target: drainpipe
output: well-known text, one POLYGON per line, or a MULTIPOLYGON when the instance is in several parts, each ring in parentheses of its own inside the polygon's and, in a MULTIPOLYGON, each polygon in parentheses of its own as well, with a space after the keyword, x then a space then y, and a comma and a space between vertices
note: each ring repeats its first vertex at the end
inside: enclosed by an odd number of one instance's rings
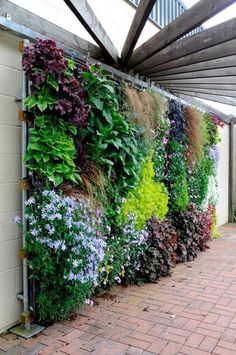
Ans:
POLYGON ((233 200, 234 198, 233 193, 234 195, 234 128, 235 118, 232 117, 229 126, 229 198, 228 196, 229 199, 228 204, 229 202, 228 208, 229 222, 232 223, 234 222, 233 200))
MULTIPOLYGON (((28 314, 29 310, 28 279, 28 264, 27 259, 25 256, 23 259, 23 311, 25 315, 28 314)), ((28 126, 27 122, 22 121, 22 180, 23 180, 27 178, 27 171, 26 164, 24 160, 24 157, 26 153, 27 148, 28 134, 27 135, 28 129, 27 125, 28 126)), ((25 202, 27 198, 27 190, 23 188, 22 193, 22 219, 23 229, 22 233, 23 235, 22 246, 24 250, 26 246, 25 236, 25 233, 27 229, 27 222, 25 218, 25 202)), ((24 99, 27 97, 28 93, 28 81, 24 72, 23 73, 23 78, 22 82, 23 86, 22 95, 22 108, 24 112, 26 108, 26 107, 24 103, 24 99)), ((25 324, 26 327, 30 325, 25 324)))

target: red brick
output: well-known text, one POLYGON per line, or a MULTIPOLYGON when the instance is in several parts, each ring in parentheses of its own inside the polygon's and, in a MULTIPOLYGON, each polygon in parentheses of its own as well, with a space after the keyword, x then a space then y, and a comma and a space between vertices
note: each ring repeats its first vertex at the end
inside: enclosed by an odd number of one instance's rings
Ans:
POLYGON ((186 330, 180 329, 173 327, 169 326, 171 327, 167 327, 165 330, 165 332, 170 333, 177 335, 179 335, 187 338, 188 337, 189 337, 191 333, 190 332, 186 330))
POLYGON ((43 335, 42 334, 37 337, 37 341, 38 343, 42 343, 42 344, 50 346, 52 344, 58 340, 62 337, 62 333, 56 330, 54 331, 49 335, 51 336, 47 336, 43 335))
POLYGON ((162 339, 157 338, 148 348, 147 350, 150 352, 159 353, 165 348, 168 343, 168 342, 162 339))
POLYGON ((84 334, 84 332, 78 329, 75 329, 71 331, 67 334, 63 336, 61 336, 60 340, 66 343, 68 343, 75 340, 80 337, 84 334))
POLYGON ((217 346, 216 346, 214 350, 214 354, 221 355, 235 355, 235 351, 227 349, 217 346))
POLYGON ((195 348, 199 348, 198 347, 203 340, 204 339, 204 335, 192 333, 186 342, 185 345, 190 346, 195 348))
POLYGON ((213 352, 213 351, 215 347, 218 342, 218 339, 206 336, 202 342, 199 347, 199 349, 204 350, 209 352, 213 352))
POLYGON ((204 318, 204 322, 210 323, 213 324, 216 322, 219 317, 219 315, 214 313, 208 313, 206 317, 204 318))
POLYGON ((236 338, 236 331, 235 329, 227 328, 223 334, 221 338, 222 340, 232 342, 232 343, 235 342, 236 338))
POLYGON ((18 339, 7 341, 9 340, 5 340, 5 342, 1 342, 0 345, 0 350, 7 351, 11 350, 14 347, 20 344, 21 344, 22 340, 23 339, 16 338, 18 339))
POLYGON ((161 334, 166 328, 166 325, 158 324, 156 325, 150 329, 147 333, 152 335, 157 336, 161 334))
POLYGON ((126 353, 128 355, 139 355, 143 353, 143 349, 132 347, 128 349, 126 353))
POLYGON ((61 351, 65 345, 66 344, 60 341, 57 341, 55 342, 49 346, 46 347, 42 350, 40 352, 41 355, 49 355, 54 354, 58 351, 60 350, 61 351))
POLYGON ((188 331, 193 331, 199 326, 200 322, 201 321, 195 320, 189 319, 191 320, 186 321, 188 322, 183 326, 183 329, 190 330, 188 331))
POLYGON ((184 344, 186 340, 186 337, 181 336, 166 332, 164 332, 160 334, 160 337, 167 340, 182 344, 184 344))
POLYGON ((199 327, 195 329, 195 331, 196 333, 211 337, 217 338, 218 339, 220 338, 222 333, 220 332, 218 332, 211 330, 211 327, 208 328, 210 329, 206 329, 204 328, 199 327))
POLYGON ((236 354, 236 344, 226 341, 222 340, 220 340, 217 345, 220 347, 221 347, 231 350, 235 351, 236 354))
POLYGON ((122 343, 127 344, 134 347, 140 348, 144 350, 145 350, 150 346, 150 342, 147 342, 140 339, 137 339, 127 336, 121 339, 121 341, 122 343))
POLYGON ((184 345, 181 349, 181 353, 188 355, 209 355, 212 353, 204 351, 199 349, 195 349, 191 347, 187 346, 184 345))
POLYGON ((153 328, 155 324, 155 323, 151 321, 145 320, 146 321, 142 321, 140 325, 136 328, 136 331, 144 333, 148 332, 150 329, 154 329, 153 328))
POLYGON ((171 342, 169 342, 165 348, 161 351, 160 355, 164 355, 177 354, 180 349, 182 346, 182 345, 177 343, 171 342))
POLYGON ((222 326, 227 327, 231 321, 232 317, 222 316, 221 315, 215 323, 217 325, 218 325, 222 326))
POLYGON ((140 333, 136 331, 129 333, 129 337, 140 340, 145 341, 151 343, 155 340, 155 337, 149 334, 141 333, 140 333))

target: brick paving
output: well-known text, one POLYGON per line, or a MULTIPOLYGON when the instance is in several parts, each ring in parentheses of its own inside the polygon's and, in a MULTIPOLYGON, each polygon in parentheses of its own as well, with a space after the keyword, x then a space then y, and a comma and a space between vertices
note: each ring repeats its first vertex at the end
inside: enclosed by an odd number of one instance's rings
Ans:
POLYGON ((79 311, 75 319, 58 323, 46 328, 44 332, 37 336, 27 340, 8 334, 0 336, 0 354, 21 355, 34 355, 38 354, 43 355, 53 354, 62 355, 108 354, 151 355, 155 354, 168 355, 205 355, 209 354, 222 355, 236 355, 236 225, 231 224, 220 228, 222 238, 210 242, 210 249, 205 253, 201 253, 197 259, 193 262, 177 265, 171 277, 162 278, 158 284, 146 284, 139 286, 117 287, 100 297, 96 298, 94 307, 88 306, 79 311))

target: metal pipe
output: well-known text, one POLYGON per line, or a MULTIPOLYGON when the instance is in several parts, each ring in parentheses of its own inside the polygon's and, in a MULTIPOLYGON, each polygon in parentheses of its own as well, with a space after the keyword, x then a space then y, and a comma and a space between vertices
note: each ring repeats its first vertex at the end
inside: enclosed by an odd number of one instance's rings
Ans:
MULTIPOLYGON (((29 303, 28 280, 28 263, 26 258, 24 258, 23 261, 23 311, 28 313, 29 309, 29 303)), ((22 122, 22 179, 25 179, 27 176, 27 171, 26 164, 24 160, 24 158, 27 148, 27 130, 28 132, 27 122, 22 122)), ((22 245, 24 249, 26 245, 25 234, 25 233, 27 229, 27 222, 25 218, 25 202, 27 198, 27 190, 22 190, 22 218, 23 230, 22 245)), ((28 93, 28 81, 24 72, 22 74, 22 86, 23 84, 22 93, 22 110, 26 110, 25 104, 24 103, 24 99, 27 97, 28 93)))
POLYGON ((231 120, 229 127, 229 191, 229 195, 228 200, 229 198, 228 205, 228 218, 231 223, 234 221, 233 201, 234 186, 234 120, 231 120))

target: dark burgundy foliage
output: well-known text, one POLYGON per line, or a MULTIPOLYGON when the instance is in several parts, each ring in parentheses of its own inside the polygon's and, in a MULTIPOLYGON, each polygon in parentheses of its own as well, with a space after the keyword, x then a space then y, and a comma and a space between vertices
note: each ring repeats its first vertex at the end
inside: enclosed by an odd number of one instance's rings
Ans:
POLYGON ((41 69, 45 77, 45 74, 51 74, 56 76, 68 67, 68 62, 64 55, 64 50, 57 48, 56 43, 52 40, 47 40, 37 39, 37 41, 33 47, 25 47, 22 60, 22 65, 24 69, 28 75, 30 80, 34 83, 35 77, 42 77, 42 81, 44 76, 39 73, 35 73, 35 68, 41 69))
MULTIPOLYGON (((51 97, 57 99, 57 101, 53 108, 57 114, 77 126, 84 125, 87 119, 89 107, 86 103, 86 96, 81 86, 82 79, 79 73, 79 68, 75 67, 74 69, 69 68, 69 63, 64 54, 63 50, 58 48, 55 42, 51 40, 44 40, 38 39, 33 47, 26 47, 23 54, 22 63, 23 68, 31 81, 31 91, 33 95, 37 93, 46 86, 49 88, 51 97)), ((36 115, 37 113, 37 107, 34 108, 36 115)), ((52 111, 52 107, 46 109, 52 111)))
POLYGON ((170 111, 168 116, 170 121, 171 126, 170 129, 170 138, 171 140, 175 140, 180 143, 184 143, 186 139, 186 122, 184 114, 182 105, 177 101, 175 100, 170 100, 169 103, 169 107, 170 111))
POLYGON ((198 209, 196 205, 189 203, 187 212, 176 213, 173 217, 173 223, 176 227, 178 236, 178 244, 177 253, 178 261, 184 262, 193 260, 197 256, 200 251, 205 251, 208 247, 207 242, 211 239, 212 225, 213 221, 212 218, 212 214, 208 211, 204 212, 198 209))
POLYGON ((141 277, 147 281, 154 282, 158 280, 160 276, 166 276, 170 274, 171 270, 175 265, 176 256, 175 252, 177 248, 177 234, 175 229, 171 224, 170 220, 166 219, 162 222, 158 221, 154 216, 147 222, 148 232, 148 238, 147 242, 148 246, 145 252, 142 257, 141 264, 141 277))

